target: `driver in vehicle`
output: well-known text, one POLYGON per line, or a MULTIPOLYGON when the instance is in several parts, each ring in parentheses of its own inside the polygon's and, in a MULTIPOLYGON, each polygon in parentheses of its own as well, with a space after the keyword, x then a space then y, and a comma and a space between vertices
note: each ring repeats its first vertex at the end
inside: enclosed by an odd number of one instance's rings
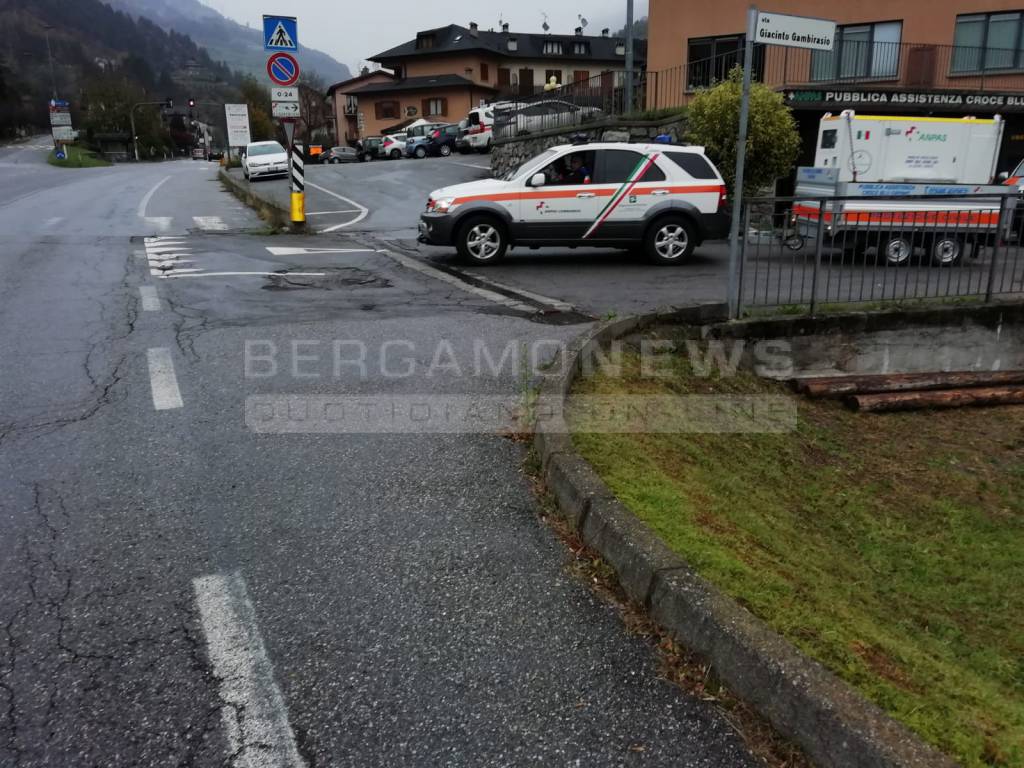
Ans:
POLYGON ((564 183, 572 185, 577 184, 587 184, 591 183, 591 171, 586 165, 583 157, 577 154, 570 157, 570 171, 564 178, 564 183))

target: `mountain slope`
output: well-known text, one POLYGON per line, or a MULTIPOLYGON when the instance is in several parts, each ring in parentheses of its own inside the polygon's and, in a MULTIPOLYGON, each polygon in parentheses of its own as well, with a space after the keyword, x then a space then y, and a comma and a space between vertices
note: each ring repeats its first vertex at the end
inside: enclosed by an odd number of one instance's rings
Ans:
MULTIPOLYGON (((114 7, 134 15, 149 18, 161 27, 187 35, 206 49, 215 60, 223 61, 234 70, 254 75, 262 82, 265 78, 266 54, 263 49, 262 31, 246 27, 225 17, 197 0, 107 0, 114 7)), ((303 70, 318 73, 328 83, 337 82, 351 77, 348 68, 321 51, 302 46, 299 57, 303 70)))

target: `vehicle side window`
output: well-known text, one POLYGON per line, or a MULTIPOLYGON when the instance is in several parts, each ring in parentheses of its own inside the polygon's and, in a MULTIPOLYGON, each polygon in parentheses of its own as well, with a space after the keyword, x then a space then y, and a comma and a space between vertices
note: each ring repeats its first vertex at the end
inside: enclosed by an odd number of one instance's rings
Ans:
POLYGON ((594 176, 594 166, 596 151, 579 151, 562 156, 547 166, 542 171, 548 179, 547 184, 551 186, 584 185, 592 183, 594 176))
MULTIPOLYGON (((620 184, 628 181, 646 159, 644 155, 638 152, 626 150, 609 150, 601 150, 595 183, 602 184, 620 184)), ((658 167, 652 166, 645 174, 641 181, 657 182, 665 180, 665 175, 658 167)))
POLYGON ((704 156, 693 152, 666 152, 664 155, 677 165, 694 179, 713 180, 717 180, 717 176, 713 168, 704 156))

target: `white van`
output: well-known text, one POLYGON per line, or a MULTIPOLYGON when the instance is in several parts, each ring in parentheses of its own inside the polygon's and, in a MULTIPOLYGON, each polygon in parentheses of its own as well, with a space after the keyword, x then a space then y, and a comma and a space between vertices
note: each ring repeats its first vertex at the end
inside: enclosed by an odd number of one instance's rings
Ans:
POLYGON ((494 103, 474 109, 469 112, 466 123, 466 142, 469 148, 481 153, 486 153, 490 152, 493 136, 494 114, 494 103))

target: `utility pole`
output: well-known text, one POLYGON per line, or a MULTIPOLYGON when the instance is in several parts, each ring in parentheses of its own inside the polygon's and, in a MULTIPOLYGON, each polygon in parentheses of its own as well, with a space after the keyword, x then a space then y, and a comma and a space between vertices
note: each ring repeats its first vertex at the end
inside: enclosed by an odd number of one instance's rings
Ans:
POLYGON ((51 46, 49 32, 53 27, 49 25, 45 25, 44 27, 48 58, 51 83, 52 99, 56 100, 58 97, 55 79, 54 66, 51 46))
POLYGON ((623 114, 634 112, 634 0, 627 0, 626 24, 625 59, 625 86, 623 114))

